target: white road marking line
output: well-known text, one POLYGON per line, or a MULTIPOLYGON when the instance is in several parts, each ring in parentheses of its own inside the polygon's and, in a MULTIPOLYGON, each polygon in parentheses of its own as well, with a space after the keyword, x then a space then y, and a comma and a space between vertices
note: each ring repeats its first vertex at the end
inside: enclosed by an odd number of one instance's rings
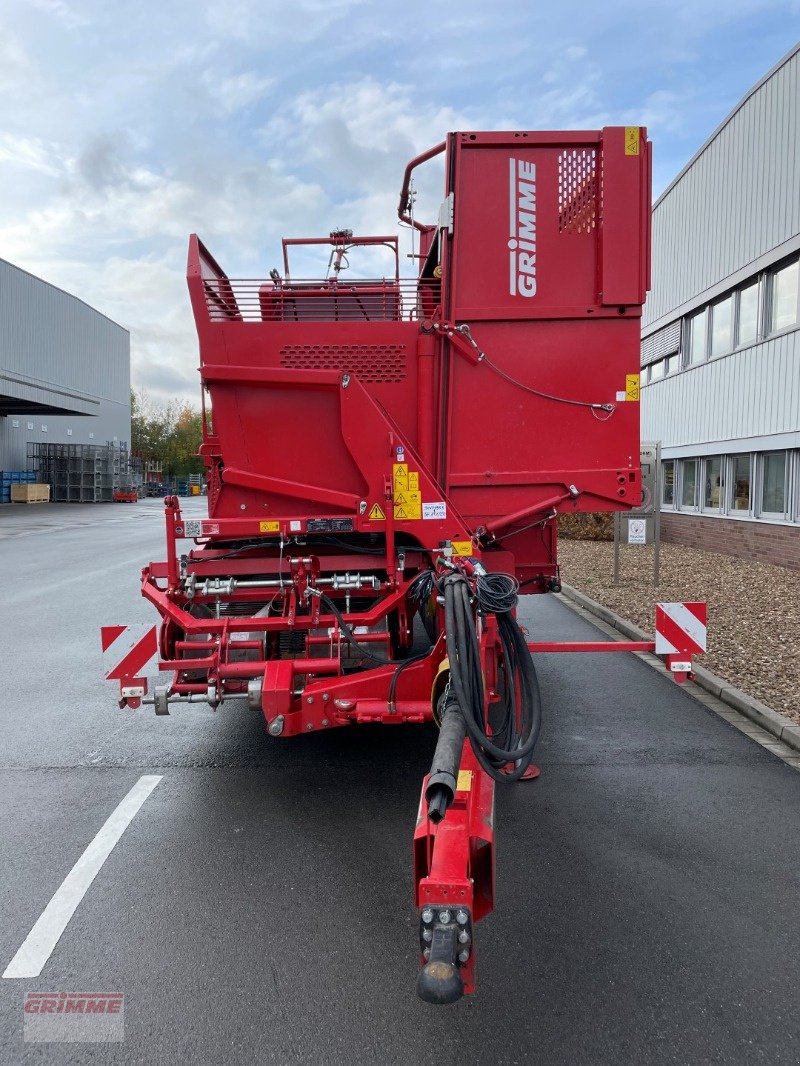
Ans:
POLYGON ((3 974, 3 978, 33 978, 39 975, 87 890, 127 827, 164 775, 143 775, 120 803, 85 850, 52 898, 3 974))

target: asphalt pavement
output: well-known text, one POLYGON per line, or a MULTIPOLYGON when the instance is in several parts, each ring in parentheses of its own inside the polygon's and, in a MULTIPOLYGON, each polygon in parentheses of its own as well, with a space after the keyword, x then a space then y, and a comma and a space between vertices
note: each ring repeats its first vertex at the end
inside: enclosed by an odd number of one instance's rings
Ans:
MULTIPOLYGON (((0 729, 0 971, 10 962, 86 847, 142 775, 161 775, 88 888, 37 978, 0 978, 0 1062, 415 1064, 800 1063, 800 775, 631 655, 547 655, 536 658, 546 707, 537 781, 498 788, 496 912, 477 927, 478 993, 449 1008, 433 1008, 416 999, 417 945, 411 879, 411 841, 420 788, 436 740, 432 728, 356 727, 287 740, 272 739, 242 701, 213 712, 205 705, 177 706, 168 718, 118 709, 114 688, 101 681, 100 625, 154 620, 137 589, 140 566, 163 555, 163 519, 159 500, 133 504, 0 508, 0 729), (125 998, 124 1043, 25 1043, 23 1002, 27 992, 122 992, 125 998)), ((550 597, 527 597, 521 613, 533 639, 597 639, 597 630, 550 597)))

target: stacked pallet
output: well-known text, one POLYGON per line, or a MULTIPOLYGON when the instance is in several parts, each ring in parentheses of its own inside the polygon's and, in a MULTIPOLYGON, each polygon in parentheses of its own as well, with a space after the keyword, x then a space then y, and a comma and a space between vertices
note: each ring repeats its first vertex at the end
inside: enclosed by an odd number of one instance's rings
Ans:
POLYGON ((28 457, 37 472, 36 481, 51 486, 51 498, 56 502, 94 503, 113 502, 115 491, 135 492, 136 471, 126 446, 122 444, 109 442, 105 445, 30 443, 28 445, 28 457))
POLYGON ((11 490, 14 485, 33 483, 37 481, 35 472, 19 471, 0 471, 0 504, 11 503, 11 490))

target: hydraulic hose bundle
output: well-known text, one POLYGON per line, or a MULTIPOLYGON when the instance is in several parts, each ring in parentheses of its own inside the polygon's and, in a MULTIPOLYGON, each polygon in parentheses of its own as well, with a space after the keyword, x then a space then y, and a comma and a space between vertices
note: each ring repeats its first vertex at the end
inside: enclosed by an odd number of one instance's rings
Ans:
POLYGON ((426 793, 429 817, 436 822, 440 821, 454 796, 456 778, 464 736, 468 735, 476 757, 485 771, 496 781, 514 781, 520 779, 530 764, 541 726, 541 700, 535 669, 523 634, 512 612, 517 602, 518 582, 507 574, 478 574, 475 589, 478 611, 484 615, 495 614, 502 648, 502 685, 498 684, 500 698, 493 706, 493 723, 489 719, 470 584, 462 573, 453 571, 445 575, 439 586, 444 598, 446 640, 450 671, 448 687, 440 701, 441 729, 426 793))

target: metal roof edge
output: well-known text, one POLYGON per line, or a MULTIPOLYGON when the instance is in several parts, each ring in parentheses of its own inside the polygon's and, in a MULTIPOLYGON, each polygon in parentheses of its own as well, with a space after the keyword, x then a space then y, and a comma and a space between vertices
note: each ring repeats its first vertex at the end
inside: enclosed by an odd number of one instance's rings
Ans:
POLYGON ((35 281, 52 289, 75 301, 80 303, 97 315, 104 318, 112 325, 124 332, 130 337, 130 330, 120 324, 101 311, 91 305, 85 300, 49 281, 34 274, 30 271, 0 257, 0 264, 3 264, 20 273, 26 275, 35 281))
POLYGON ((790 62, 800 51, 800 41, 794 47, 772 66, 768 72, 749 90, 715 129, 660 195, 653 205, 653 212, 655 210, 695 163, 754 94, 780 70, 790 62))

